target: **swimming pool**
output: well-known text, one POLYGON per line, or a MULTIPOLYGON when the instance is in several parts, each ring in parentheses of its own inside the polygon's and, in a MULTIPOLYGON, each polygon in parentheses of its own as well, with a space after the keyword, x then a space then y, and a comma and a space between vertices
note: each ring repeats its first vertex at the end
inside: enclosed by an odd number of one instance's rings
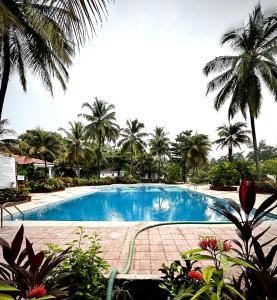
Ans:
POLYGON ((168 186, 138 186, 106 187, 90 194, 52 204, 25 212, 25 220, 42 220, 85 221, 198 221, 217 222, 226 221, 222 216, 211 209, 215 202, 219 202, 223 200, 193 191, 187 190, 180 187, 168 186))

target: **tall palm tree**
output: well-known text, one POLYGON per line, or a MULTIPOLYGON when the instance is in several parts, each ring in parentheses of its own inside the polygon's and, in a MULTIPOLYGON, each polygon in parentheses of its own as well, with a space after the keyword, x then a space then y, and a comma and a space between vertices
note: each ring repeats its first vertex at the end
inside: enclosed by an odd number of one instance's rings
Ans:
POLYGON ((116 120, 114 108, 115 108, 113 104, 108 104, 106 101, 100 100, 95 96, 95 100, 92 105, 87 102, 83 103, 82 107, 88 108, 90 113, 91 114, 78 114, 82 117, 88 121, 88 125, 85 126, 86 131, 86 135, 88 139, 94 139, 97 145, 96 152, 97 164, 99 178, 101 171, 101 163, 103 159, 102 150, 106 140, 115 142, 116 138, 118 137, 119 131, 119 126, 115 122, 116 120))
POLYGON ((122 138, 121 139, 118 143, 118 146, 121 147, 122 145, 122 152, 125 153, 129 153, 130 155, 130 173, 133 174, 133 169, 134 159, 140 155, 141 153, 145 151, 145 146, 146 148, 147 144, 143 139, 147 136, 147 133, 140 131, 144 128, 144 124, 135 119, 136 120, 127 120, 126 125, 127 123, 127 127, 123 129, 121 134, 122 138))
POLYGON ((8 153, 14 152, 18 152, 17 141, 17 139, 12 139, 11 136, 15 136, 16 134, 16 132, 14 130, 6 128, 7 124, 8 126, 8 120, 6 119, 2 119, 4 120, 0 120, 0 151, 8 153))
POLYGON ((77 176, 80 177, 80 170, 81 166, 85 165, 88 160, 91 160, 93 154, 91 148, 86 141, 86 131, 84 125, 79 121, 77 122, 69 122, 70 127, 69 131, 63 128, 58 129, 65 134, 64 145, 65 143, 65 150, 63 154, 63 161, 71 166, 75 166, 77 171, 77 176))
POLYGON ((260 4, 258 4, 250 15, 249 20, 247 24, 238 28, 230 30, 223 35, 221 42, 222 45, 229 43, 237 55, 229 56, 220 56, 207 63, 204 69, 204 73, 207 77, 211 72, 221 72, 221 74, 208 83, 207 93, 220 89, 214 101, 214 106, 217 111, 221 108, 228 98, 230 98, 229 110, 228 114, 230 120, 237 112, 241 111, 245 119, 248 111, 250 117, 253 145, 255 154, 256 172, 257 178, 261 179, 260 172, 255 125, 255 118, 258 117, 262 103, 262 94, 261 85, 263 81, 265 86, 271 91, 277 102, 277 66, 275 57, 277 49, 277 17, 266 16, 262 11, 260 4))
POLYGON ((219 137, 219 139, 215 140, 214 143, 218 144, 218 147, 225 148, 223 147, 228 147, 228 158, 229 162, 233 162, 233 148, 236 147, 240 147, 241 144, 250 144, 251 140, 248 135, 251 131, 243 129, 247 127, 247 124, 242 122, 236 122, 236 123, 227 125, 219 126, 217 129, 219 137))
POLYGON ((165 132, 163 127, 156 127, 154 131, 154 134, 150 134, 152 135, 152 137, 149 142, 150 149, 150 153, 156 157, 157 157, 158 161, 158 176, 160 179, 161 175, 161 171, 162 161, 167 155, 168 157, 170 152, 169 149, 169 144, 170 142, 166 132, 165 132))
POLYGON ((27 132, 19 136, 19 137, 24 143, 27 147, 27 151, 30 156, 37 158, 39 158, 44 161, 45 167, 45 175, 46 179, 48 175, 47 168, 47 160, 54 160, 59 154, 61 147, 61 136, 54 132, 48 132, 39 127, 32 130, 27 130, 27 132))
POLYGON ((35 75, 40 77, 46 88, 52 93, 52 86, 51 77, 55 77, 61 84, 64 89, 67 88, 65 84, 68 77, 67 67, 71 64, 71 59, 74 54, 76 46, 82 45, 89 36, 95 29, 95 24, 102 21, 107 12, 107 5, 108 0, 90 0, 86 1, 76 0, 44 0, 40 1, 30 0, 0 0, 1 28, 0 38, 1 56, 1 66, 0 107, 0 120, 2 113, 3 105, 10 76, 12 72, 17 72, 24 90, 26 90, 26 73, 27 69, 35 75))
POLYGON ((206 164, 208 160, 208 154, 211 148, 210 147, 210 142, 208 136, 204 134, 200 134, 196 133, 195 134, 190 136, 187 145, 187 164, 189 169, 192 169, 192 175, 194 175, 195 171, 197 171, 198 167, 202 166, 206 164))

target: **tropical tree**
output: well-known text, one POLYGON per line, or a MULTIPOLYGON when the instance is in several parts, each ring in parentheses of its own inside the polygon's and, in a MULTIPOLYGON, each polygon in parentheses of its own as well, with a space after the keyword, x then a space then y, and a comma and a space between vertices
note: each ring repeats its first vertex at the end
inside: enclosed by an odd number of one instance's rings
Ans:
MULTIPOLYGON (((277 158, 277 147, 276 147, 269 145, 266 144, 265 140, 261 140, 258 145, 258 148, 257 148, 260 160, 267 160, 277 158)), ((255 158, 254 152, 252 151, 250 151, 247 155, 248 158, 254 160, 255 158)))
POLYGON ((190 137, 192 136, 192 130, 188 130, 182 132, 176 137, 175 142, 171 143, 171 149, 170 147, 171 155, 171 161, 180 165, 182 170, 182 176, 184 181, 186 181, 186 178, 189 171, 188 166, 187 159, 188 161, 188 154, 190 137))
POLYGON ((256 170, 257 179, 261 179, 260 172, 255 125, 255 120, 259 115, 262 103, 262 91, 261 86, 263 82, 267 88, 271 91, 277 102, 277 66, 275 57, 277 50, 277 16, 266 16, 262 11, 260 4, 258 4, 250 15, 247 24, 235 29, 227 31, 223 36, 221 42, 222 45, 229 43, 237 55, 220 56, 207 63, 204 69, 204 73, 207 77, 211 72, 221 72, 221 74, 208 83, 207 93, 208 93, 220 88, 220 90, 214 100, 214 106, 216 110, 220 109, 229 97, 230 101, 228 113, 229 119, 233 117, 237 112, 241 111, 245 119, 248 111, 250 118, 253 144, 255 156, 256 170))
POLYGON ((141 177, 144 178, 145 175, 147 175, 147 178, 150 179, 152 178, 152 174, 157 171, 157 169, 156 162, 151 154, 145 151, 138 154, 138 155, 135 162, 135 167, 136 171, 138 171, 141 177))
POLYGON ((228 149, 228 158, 229 162, 233 162, 233 148, 238 146, 241 150, 241 144, 250 144, 251 140, 248 135, 250 131, 244 129, 247 127, 246 123, 241 122, 237 122, 233 124, 229 123, 229 125, 224 124, 224 125, 217 128, 219 139, 215 140, 214 143, 218 144, 218 148, 220 147, 221 149, 227 147, 228 149))
POLYGON ((48 174, 47 169, 47 160, 53 161, 57 156, 58 158, 61 148, 61 143, 62 137, 58 134, 54 132, 50 132, 46 131, 39 127, 32 130, 27 130, 27 132, 19 136, 22 142, 21 145, 26 145, 24 150, 28 152, 28 154, 32 157, 38 158, 44 161, 45 167, 45 176, 47 179, 48 174))
POLYGON ((91 148, 86 141, 86 133, 85 128, 81 121, 76 122, 69 122, 70 129, 68 130, 59 127, 59 131, 64 132, 65 136, 64 142, 65 150, 62 154, 62 158, 65 163, 71 166, 75 166, 77 171, 77 176, 80 177, 80 168, 91 160, 93 156, 93 152, 91 148))
POLYGON ((12 72, 18 73, 24 91, 26 91, 26 71, 28 70, 40 78, 47 89, 52 93, 53 88, 51 78, 54 77, 59 81, 64 89, 66 88, 66 81, 68 77, 67 67, 71 64, 71 59, 74 54, 76 46, 82 45, 94 29, 95 23, 102 21, 102 17, 106 15, 106 4, 109 0, 90 0, 86 1, 76 0, 69 0, 65 1, 61 0, 54 1, 44 0, 40 1, 30 0, 0 0, 0 9, 1 19, 0 23, 1 71, 0 102, 0 120, 9 79, 12 72))
POLYGON ((14 130, 6 128, 7 124, 8 126, 8 120, 6 119, 2 119, 4 120, 0 120, 0 151, 8 153, 14 152, 18 152, 17 141, 17 139, 11 137, 16 135, 16 133, 14 130))
POLYGON ((204 134, 195 133, 195 134, 189 137, 187 147, 187 164, 189 169, 192 169, 192 176, 194 175, 198 168, 207 164, 208 160, 208 154, 211 148, 210 147, 210 142, 208 136, 204 134))
POLYGON ((116 120, 114 108, 114 105, 108 103, 95 97, 95 100, 92 105, 87 102, 83 103, 82 107, 89 110, 90 114, 80 114, 78 115, 84 118, 88 121, 88 123, 85 128, 86 130, 86 135, 87 139, 91 140, 95 140, 96 145, 95 155, 96 155, 98 174, 100 178, 101 170, 101 163, 103 160, 103 147, 106 141, 111 141, 115 142, 118 136, 119 132, 119 126, 115 122, 116 120))
POLYGON ((144 139, 147 135, 147 133, 140 131, 144 128, 144 124, 135 119, 136 120, 127 120, 127 127, 122 130, 121 135, 122 137, 118 144, 119 147, 122 147, 122 152, 125 153, 129 153, 130 157, 130 173, 133 174, 133 170, 134 160, 136 158, 142 153, 144 152, 147 145, 144 139))
POLYGON ((152 137, 149 142, 150 149, 150 153, 156 157, 158 161, 158 177, 160 178, 161 176, 161 172, 162 162, 165 158, 165 157, 170 155, 169 144, 170 142, 166 132, 165 132, 163 127, 156 127, 153 134, 152 135, 151 133, 152 137))

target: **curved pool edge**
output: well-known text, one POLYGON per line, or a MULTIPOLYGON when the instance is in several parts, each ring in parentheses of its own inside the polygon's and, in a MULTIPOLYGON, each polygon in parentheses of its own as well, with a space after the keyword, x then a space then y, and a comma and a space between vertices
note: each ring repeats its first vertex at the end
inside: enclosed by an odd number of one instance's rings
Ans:
MULTIPOLYGON (((19 204, 18 207, 25 213, 29 213, 36 210, 49 206, 64 202, 70 201, 78 197, 86 196, 100 191, 104 189, 111 187, 132 187, 151 186, 176 187, 203 195, 208 197, 215 198, 220 200, 229 199, 239 202, 239 199, 233 199, 235 194, 238 198, 238 193, 230 192, 224 192, 223 194, 229 194, 224 197, 221 191, 207 190, 203 190, 204 185, 198 185, 198 186, 187 184, 175 184, 153 183, 138 183, 136 184, 113 184, 109 185, 89 186, 83 186, 66 188, 66 190, 57 192, 49 193, 34 193, 30 194, 35 198, 30 202, 19 204), (71 194, 70 190, 78 191, 78 193, 71 194)), ((144 221, 72 221, 52 220, 42 221, 44 220, 27 220, 23 222, 31 222, 34 224, 38 221, 41 225, 45 222, 58 223, 63 223, 68 224, 62 226, 67 226, 71 223, 78 223, 82 226, 84 226, 80 224, 91 223, 95 223, 96 226, 101 226, 105 223, 110 222, 116 224, 116 226, 128 226, 120 223, 128 223, 132 224, 137 223, 144 223, 144 221), (96 225, 99 223, 101 225, 96 225)), ((7 219, 8 215, 5 211, 4 213, 4 219, 5 223, 9 222, 13 223, 13 222, 17 223, 17 220, 12 221, 7 219)), ((275 212, 271 213, 271 217, 277 220, 277 208, 275 212)), ((227 224, 230 222, 222 222, 218 221, 217 224, 227 224)), ((16 217, 19 213, 11 211, 16 217)), ((207 221, 207 225, 213 223, 213 221, 207 221)), ((274 224, 275 221, 268 221, 274 224)), ((255 207, 258 207, 257 201, 255 207)), ((265 196, 263 195, 256 195, 259 196, 265 196)), ((146 222, 153 222, 151 221, 145 221, 146 222)), ((154 223, 159 221, 153 221, 154 223)))

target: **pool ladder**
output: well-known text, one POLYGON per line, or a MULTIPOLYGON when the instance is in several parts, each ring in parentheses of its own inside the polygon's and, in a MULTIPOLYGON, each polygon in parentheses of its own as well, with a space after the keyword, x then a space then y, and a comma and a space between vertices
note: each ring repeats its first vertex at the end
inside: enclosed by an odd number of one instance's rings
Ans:
POLYGON ((13 213, 10 212, 7 208, 7 206, 11 206, 12 205, 18 212, 19 213, 22 215, 22 219, 24 220, 24 213, 16 206, 15 202, 10 202, 12 201, 4 203, 0 206, 1 210, 1 229, 3 226, 3 211, 7 212, 10 216, 12 220, 14 220, 14 216, 13 213))

